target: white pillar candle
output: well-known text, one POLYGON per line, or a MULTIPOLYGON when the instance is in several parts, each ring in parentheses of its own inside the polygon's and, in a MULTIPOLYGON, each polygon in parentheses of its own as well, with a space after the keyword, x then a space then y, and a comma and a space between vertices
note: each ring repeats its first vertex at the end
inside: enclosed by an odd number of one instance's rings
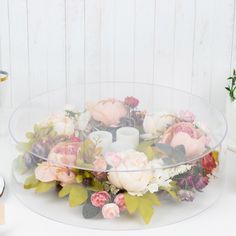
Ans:
POLYGON ((110 132, 104 131, 95 131, 89 134, 89 139, 94 142, 94 143, 98 145, 97 146, 102 148, 102 151, 103 153, 109 151, 112 143, 112 134, 110 132))
POLYGON ((122 152, 128 150, 133 149, 133 145, 125 142, 119 141, 115 141, 117 142, 113 142, 111 146, 111 151, 114 152, 122 152))
POLYGON ((138 146, 139 142, 139 130, 135 128, 131 127, 121 127, 123 128, 119 128, 116 132, 116 141, 120 143, 121 142, 125 143, 132 148, 136 148, 138 146))

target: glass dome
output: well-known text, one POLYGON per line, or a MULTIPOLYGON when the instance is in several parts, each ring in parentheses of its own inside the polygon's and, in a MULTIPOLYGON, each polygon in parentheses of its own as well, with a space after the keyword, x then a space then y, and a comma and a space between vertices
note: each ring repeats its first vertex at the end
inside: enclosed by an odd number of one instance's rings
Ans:
POLYGON ((65 88, 48 92, 34 98, 17 108, 10 119, 9 128, 11 135, 17 146, 19 154, 13 164, 13 184, 17 197, 28 207, 39 214, 63 223, 100 229, 139 229, 160 226, 177 222, 197 214, 213 204, 219 195, 224 178, 224 151, 222 144, 228 128, 224 116, 203 99, 185 92, 156 84, 132 82, 99 82, 75 84, 69 90, 65 88))

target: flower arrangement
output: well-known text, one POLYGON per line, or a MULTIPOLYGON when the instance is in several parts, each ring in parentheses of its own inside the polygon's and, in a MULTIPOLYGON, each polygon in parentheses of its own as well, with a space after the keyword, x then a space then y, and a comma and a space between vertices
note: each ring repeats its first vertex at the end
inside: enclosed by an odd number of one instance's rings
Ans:
POLYGON ((210 182, 219 163, 217 151, 210 151, 210 136, 199 126, 194 114, 190 111, 181 111, 177 113, 160 112, 151 114, 138 108, 139 100, 134 97, 126 97, 123 101, 116 99, 109 99, 87 104, 85 109, 82 113, 72 106, 67 106, 62 113, 55 114, 34 125, 33 131, 26 133, 27 142, 19 143, 18 147, 21 153, 17 160, 19 170, 23 173, 34 173, 25 179, 24 189, 34 189, 39 193, 51 191, 60 198, 68 198, 70 207, 82 206, 82 215, 87 219, 98 217, 109 219, 120 217, 124 214, 140 214, 146 224, 150 223, 155 207, 161 206, 161 198, 170 196, 175 202, 188 201, 193 201, 196 193, 201 192, 210 182))

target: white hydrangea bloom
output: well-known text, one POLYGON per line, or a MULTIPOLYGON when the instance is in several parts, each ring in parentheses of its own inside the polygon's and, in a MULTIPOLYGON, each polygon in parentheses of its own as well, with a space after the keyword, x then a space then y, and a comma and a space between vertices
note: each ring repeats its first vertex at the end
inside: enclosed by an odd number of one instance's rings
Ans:
POLYGON ((169 187, 173 177, 177 175, 182 174, 190 170, 191 169, 191 165, 181 165, 176 167, 168 168, 163 168, 163 161, 160 159, 156 160, 154 160, 150 162, 150 166, 153 168, 155 168, 153 175, 153 177, 149 184, 148 183, 147 190, 150 191, 151 193, 158 192, 160 188, 161 187, 169 187))

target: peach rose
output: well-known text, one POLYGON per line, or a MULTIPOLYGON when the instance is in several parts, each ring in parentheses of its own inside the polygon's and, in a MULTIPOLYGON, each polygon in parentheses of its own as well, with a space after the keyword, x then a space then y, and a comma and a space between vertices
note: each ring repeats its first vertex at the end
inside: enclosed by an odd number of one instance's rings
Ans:
POLYGON ((70 143, 64 142, 60 142, 52 148, 50 152, 48 157, 48 161, 57 165, 66 166, 73 166, 76 164, 77 154, 79 150, 80 144, 79 142, 68 142, 70 143))
POLYGON ((39 181, 45 182, 58 181, 62 183, 74 183, 75 181, 75 173, 68 169, 69 168, 55 166, 48 162, 42 162, 42 163, 38 165, 38 166, 35 170, 35 175, 36 179, 41 180, 39 181))
POLYGON ((96 156, 95 159, 94 163, 93 161, 94 168, 95 170, 100 171, 105 171, 107 167, 107 165, 106 161, 103 156, 96 156))
POLYGON ((120 211, 118 206, 114 203, 110 203, 105 205, 104 205, 102 209, 102 213, 104 218, 107 219, 112 219, 118 217, 119 217, 119 215, 120 211))
POLYGON ((178 146, 179 145, 184 145, 187 157, 191 157, 202 154, 205 151, 207 142, 207 137, 204 132, 200 129, 196 128, 192 123, 186 122, 180 122, 168 128, 164 134, 161 142, 164 143, 169 144, 174 147, 178 146))
POLYGON ((102 122, 104 125, 109 126, 117 126, 120 122, 120 120, 121 118, 126 116, 127 114, 127 109, 124 103, 118 100, 114 99, 109 99, 105 100, 101 100, 94 104, 89 104, 87 105, 87 109, 90 113, 92 117, 94 120, 102 122))

